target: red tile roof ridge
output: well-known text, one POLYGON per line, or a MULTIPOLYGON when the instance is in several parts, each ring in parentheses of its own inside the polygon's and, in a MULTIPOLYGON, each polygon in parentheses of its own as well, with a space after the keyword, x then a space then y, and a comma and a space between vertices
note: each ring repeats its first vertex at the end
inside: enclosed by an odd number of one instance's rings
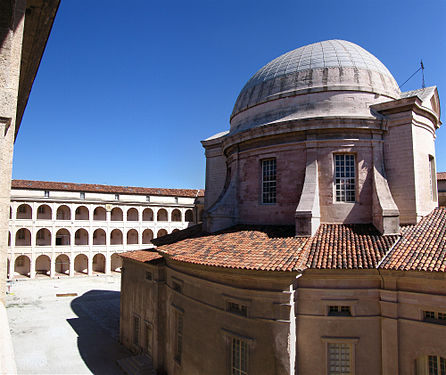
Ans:
POLYGON ((143 249, 141 250, 135 250, 124 252, 119 254, 121 257, 131 259, 145 263, 145 262, 149 262, 155 260, 161 259, 164 257, 155 250, 153 249, 143 249))
POLYGON ((78 183, 66 182, 43 181, 33 180, 16 180, 12 180, 11 186, 12 188, 53 190, 62 191, 96 192, 144 195, 174 196, 187 197, 191 197, 195 198, 204 196, 204 189, 181 189, 159 188, 136 187, 132 186, 121 186, 97 184, 78 183))
POLYGON ((446 172, 437 172, 437 180, 446 180, 446 172))

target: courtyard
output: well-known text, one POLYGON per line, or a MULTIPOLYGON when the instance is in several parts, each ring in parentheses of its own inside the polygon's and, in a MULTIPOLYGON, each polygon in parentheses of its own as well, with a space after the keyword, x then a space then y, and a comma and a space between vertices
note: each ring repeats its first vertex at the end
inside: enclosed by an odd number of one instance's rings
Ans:
POLYGON ((119 342, 120 275, 120 274, 98 276, 53 279, 45 278, 18 280, 10 284, 10 292, 7 296, 7 310, 17 366, 18 374, 124 374, 115 361, 132 355, 119 342))

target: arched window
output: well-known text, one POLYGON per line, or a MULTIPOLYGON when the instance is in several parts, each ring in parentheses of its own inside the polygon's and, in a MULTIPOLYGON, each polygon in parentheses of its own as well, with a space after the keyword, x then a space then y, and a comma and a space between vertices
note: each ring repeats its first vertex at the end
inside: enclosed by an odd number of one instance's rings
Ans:
POLYGON ((68 206, 64 205, 58 208, 56 214, 56 219, 59 220, 71 220, 71 212, 68 206))
POLYGON ((29 230, 25 228, 20 228, 16 233, 15 247, 16 246, 31 246, 31 234, 29 230))
POLYGON ((132 229, 127 232, 127 244, 138 244, 138 232, 134 229, 132 229))
POLYGON ((86 229, 80 228, 75 233, 75 245, 88 245, 88 241, 89 241, 88 237, 88 233, 86 229))
POLYGON ((56 233, 56 246, 69 246, 70 244, 70 233, 67 229, 63 228, 61 229, 59 229, 56 233))
POLYGON ((420 357, 416 360, 416 375, 446 375, 446 359, 442 357, 435 355, 428 355, 420 357))
POLYGON ((89 220, 89 211, 87 207, 83 206, 80 206, 76 208, 75 215, 75 220, 89 220))
POLYGON ((93 220, 98 221, 105 221, 106 219, 106 210, 102 207, 96 207, 93 214, 93 220))
POLYGON ((166 210, 164 209, 160 209, 159 211, 158 209, 157 216, 157 221, 167 221, 168 219, 168 215, 166 210))
POLYGON ((31 207, 27 204, 21 204, 21 205, 17 207, 17 211, 16 218, 19 219, 31 219, 32 217, 32 211, 31 207))
POLYGON ((104 230, 99 228, 100 229, 96 229, 93 233, 93 245, 106 245, 106 234, 104 230))
POLYGON ((153 211, 149 208, 145 208, 143 212, 143 221, 153 221, 153 211))
POLYGON ((121 209, 117 207, 115 207, 111 212, 111 221, 123 221, 123 213, 121 209))
POLYGON ((111 232, 110 237, 110 244, 113 245, 119 245, 123 244, 123 236, 122 232, 118 229, 115 229, 111 232))
POLYGON ((139 216, 138 211, 134 208, 130 208, 127 212, 127 221, 137 221, 139 220, 139 216))
POLYGON ((167 230, 163 229, 160 229, 157 233, 157 238, 167 235, 167 230))
POLYGON ((181 214, 180 210, 176 209, 174 209, 171 214, 171 221, 180 222, 181 220, 181 214))
POLYGON ((185 214, 185 221, 188 222, 192 222, 194 221, 193 212, 191 209, 188 209, 185 214))
POLYGON ((153 234, 152 230, 148 229, 145 229, 143 232, 142 239, 142 243, 145 244, 149 244, 150 242, 153 238, 153 234))
POLYGON ((36 234, 36 246, 51 246, 51 232, 46 228, 40 228, 36 234))
POLYGON ((40 205, 37 209, 37 220, 51 220, 52 218, 52 210, 48 205, 42 204, 44 205, 40 205))

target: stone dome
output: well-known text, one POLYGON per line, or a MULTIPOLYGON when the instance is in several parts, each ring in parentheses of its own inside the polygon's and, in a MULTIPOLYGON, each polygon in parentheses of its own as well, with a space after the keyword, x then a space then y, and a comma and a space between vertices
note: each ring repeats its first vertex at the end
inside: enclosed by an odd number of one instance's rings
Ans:
POLYGON ((234 107, 231 119, 239 113, 256 105, 281 98, 316 92, 339 91, 355 91, 372 93, 395 99, 400 98, 400 90, 394 78, 385 65, 369 52, 354 43, 342 40, 327 40, 298 48, 275 59, 256 72, 246 84, 240 93, 234 107))

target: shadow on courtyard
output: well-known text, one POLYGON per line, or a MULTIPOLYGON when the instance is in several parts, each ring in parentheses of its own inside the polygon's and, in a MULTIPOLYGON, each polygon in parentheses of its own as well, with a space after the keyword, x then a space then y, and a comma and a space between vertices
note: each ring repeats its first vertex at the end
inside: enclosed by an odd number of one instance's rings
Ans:
POLYGON ((132 354, 119 343, 119 324, 120 302, 120 292, 104 290, 91 290, 76 298, 71 303, 71 307, 73 311, 78 317, 67 320, 78 336, 78 350, 84 362, 93 374, 124 374, 116 363, 117 360, 131 355, 132 354))

